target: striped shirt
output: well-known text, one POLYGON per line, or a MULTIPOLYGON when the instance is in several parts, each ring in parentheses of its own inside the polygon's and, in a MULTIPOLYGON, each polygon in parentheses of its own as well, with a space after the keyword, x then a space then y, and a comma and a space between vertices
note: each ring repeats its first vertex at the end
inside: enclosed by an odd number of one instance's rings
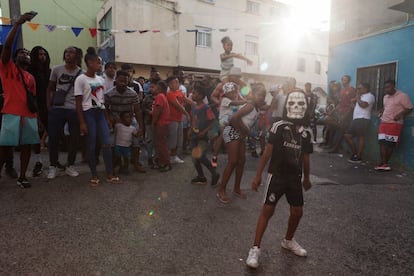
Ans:
POLYGON ((105 105, 108 106, 109 112, 110 117, 118 121, 121 112, 125 111, 129 111, 134 113, 134 105, 139 104, 139 99, 137 93, 132 89, 127 86, 126 90, 122 93, 117 92, 116 86, 111 89, 105 94, 105 105))

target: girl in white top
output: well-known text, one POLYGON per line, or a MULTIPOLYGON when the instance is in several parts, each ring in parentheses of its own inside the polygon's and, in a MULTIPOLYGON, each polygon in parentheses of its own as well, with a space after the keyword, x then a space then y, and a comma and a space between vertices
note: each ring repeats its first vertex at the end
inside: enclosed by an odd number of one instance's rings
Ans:
POLYGON ((250 135, 250 129, 257 119, 261 107, 265 105, 266 90, 263 84, 256 84, 253 88, 253 100, 244 105, 233 115, 229 125, 224 128, 223 137, 228 154, 228 161, 225 169, 222 175, 221 185, 217 194, 218 199, 223 203, 229 203, 230 199, 226 194, 226 186, 234 170, 236 171, 234 188, 233 189, 233 194, 238 197, 245 199, 247 195, 241 191, 240 186, 244 168, 245 160, 245 138, 250 135))
MULTIPOLYGON (((224 128, 229 124, 232 117, 239 109, 241 105, 245 104, 247 102, 243 98, 239 97, 239 87, 236 83, 232 82, 226 82, 222 87, 223 92, 223 96, 221 99, 219 110, 219 117, 220 133, 223 133, 224 128)), ((217 167, 218 155, 223 143, 223 136, 220 134, 215 142, 211 163, 213 167, 217 167)))
POLYGON ((87 71, 76 79, 74 86, 74 94, 76 98, 76 107, 80 123, 80 129, 81 135, 86 135, 88 163, 92 174, 90 183, 94 188, 99 185, 100 181, 97 175, 95 151, 97 137, 101 141, 104 162, 107 176, 106 181, 115 184, 120 183, 120 179, 113 175, 112 153, 110 139, 109 128, 108 124, 109 120, 105 117, 104 108, 104 80, 95 74, 101 70, 101 59, 97 54, 93 47, 89 47, 84 58, 85 63, 87 67, 87 71))

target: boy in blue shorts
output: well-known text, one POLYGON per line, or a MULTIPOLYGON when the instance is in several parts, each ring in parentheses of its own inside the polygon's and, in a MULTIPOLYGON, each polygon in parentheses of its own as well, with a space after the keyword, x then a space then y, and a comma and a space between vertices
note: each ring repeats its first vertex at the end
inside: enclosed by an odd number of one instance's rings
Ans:
POLYGON ((31 20, 35 15, 26 13, 19 17, 7 36, 1 55, 0 68, 0 75, 2 82, 4 93, 4 105, 1 111, 3 114, 0 132, 0 168, 2 167, 7 155, 8 146, 15 146, 20 145, 21 150, 20 155, 21 164, 19 177, 16 183, 22 188, 30 188, 31 186, 26 177, 27 168, 30 158, 30 154, 31 144, 39 144, 39 139, 37 121, 37 114, 30 111, 27 104, 27 93, 36 94, 36 87, 34 77, 26 71, 30 63, 30 54, 28 50, 24 49, 17 49, 14 54, 13 59, 11 61, 12 45, 18 29, 24 23, 31 20))

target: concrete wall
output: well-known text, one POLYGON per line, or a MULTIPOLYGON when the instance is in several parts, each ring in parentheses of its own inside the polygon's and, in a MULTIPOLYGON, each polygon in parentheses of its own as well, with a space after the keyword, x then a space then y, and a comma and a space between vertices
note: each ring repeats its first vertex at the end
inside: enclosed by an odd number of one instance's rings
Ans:
MULTIPOLYGON (((96 26, 96 14, 103 2, 102 0, 79 0, 63 1, 41 0, 21 0, 21 11, 24 12, 33 10, 39 12, 32 22, 35 23, 85 28, 77 38, 69 27, 66 31, 60 30, 56 30, 52 32, 48 32, 44 26, 40 25, 37 31, 33 31, 26 25, 23 26, 23 43, 25 48, 30 49, 37 45, 40 45, 47 49, 51 57, 51 65, 62 64, 63 51, 67 46, 72 45, 82 48, 85 51, 88 46, 96 46, 96 38, 91 38, 88 28, 96 26)), ((9 0, 0 0, 3 16, 9 17, 9 0)))
POLYGON ((331 0, 331 28, 330 45, 332 46, 379 31, 384 30, 397 25, 403 24, 409 20, 414 18, 412 15, 408 15, 402 12, 389 9, 389 7, 402 1, 400 0, 331 0))
POLYGON ((285 29, 281 30, 280 23, 284 13, 289 12, 289 7, 274 1, 268 0, 257 1, 260 5, 260 10, 258 15, 246 12, 246 0, 216 0, 214 4, 199 0, 186 0, 170 1, 157 0, 151 1, 117 0, 108 0, 97 15, 97 22, 101 19, 107 10, 112 7, 113 21, 113 28, 121 30, 125 28, 152 29, 159 29, 163 32, 157 34, 149 33, 143 34, 135 33, 131 34, 121 32, 115 33, 116 61, 133 63, 137 65, 137 71, 147 70, 148 65, 172 67, 177 66, 215 70, 220 70, 220 61, 219 56, 223 51, 222 45, 220 41, 224 36, 230 36, 233 41, 233 51, 246 55, 245 42, 249 36, 257 37, 258 47, 258 54, 248 56, 253 62, 253 66, 248 66, 245 62, 235 59, 235 66, 241 67, 243 72, 251 75, 288 76, 293 76, 297 78, 299 83, 312 82, 314 87, 319 86, 326 90, 327 45, 328 37, 313 36, 312 48, 309 43, 304 43, 302 47, 290 48, 282 43, 281 32, 285 33, 290 31, 285 29), (212 28, 212 47, 206 48, 195 46, 196 33, 186 31, 200 27, 212 28), (306 53, 307 63, 312 67, 304 74, 297 74, 296 65, 299 52, 306 53), (322 60, 321 76, 315 76, 313 66, 316 59, 322 60), (167 36, 167 31, 177 31, 175 35, 167 36), (218 31, 224 28, 228 28, 226 32, 218 31), (267 63, 267 68, 259 66, 267 63))
MULTIPOLYGON (((408 94, 414 104, 414 83, 411 78, 414 74, 414 56, 412 50, 414 46, 414 23, 401 29, 376 35, 366 38, 342 44, 332 48, 329 65, 329 72, 328 76, 329 80, 340 80, 341 76, 345 74, 351 75, 353 79, 353 85, 355 86, 357 68, 373 65, 398 61, 397 74, 397 87, 408 94)), ((398 148, 393 160, 412 169, 414 169, 414 138, 414 114, 412 113, 407 119, 404 126, 402 141, 398 148)), ((368 140, 368 148, 366 152, 369 158, 376 161, 379 157, 376 135, 376 126, 375 124, 368 140)))

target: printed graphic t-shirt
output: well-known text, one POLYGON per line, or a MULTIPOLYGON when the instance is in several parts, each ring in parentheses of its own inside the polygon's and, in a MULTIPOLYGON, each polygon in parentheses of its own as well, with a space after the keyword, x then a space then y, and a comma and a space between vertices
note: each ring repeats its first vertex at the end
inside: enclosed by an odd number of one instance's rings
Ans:
POLYGON ((74 81, 77 74, 80 76, 83 72, 78 72, 82 69, 78 67, 72 71, 68 71, 64 65, 60 65, 53 67, 50 76, 50 81, 55 82, 56 84, 56 90, 63 90, 68 92, 66 96, 64 105, 58 108, 72 109, 76 109, 76 102, 74 94, 74 85, 69 91, 67 90, 74 81))
POLYGON ((93 108, 98 109, 105 109, 104 102, 104 87, 103 85, 104 81, 101 77, 97 76, 93 77, 94 78, 89 77, 84 74, 75 79, 74 92, 74 96, 82 96, 82 104, 83 112, 93 108))

